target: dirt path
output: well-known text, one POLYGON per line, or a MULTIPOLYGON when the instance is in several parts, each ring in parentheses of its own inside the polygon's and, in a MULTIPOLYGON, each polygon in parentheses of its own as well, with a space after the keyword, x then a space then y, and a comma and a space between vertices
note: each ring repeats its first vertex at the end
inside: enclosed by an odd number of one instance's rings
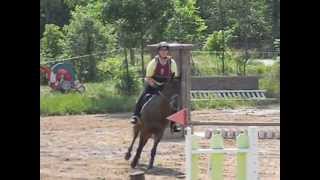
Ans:
MULTIPOLYGON (((42 180, 102 180, 127 180, 130 169, 129 162, 124 160, 124 155, 131 140, 131 125, 127 122, 130 114, 126 113, 112 114, 50 117, 41 117, 40 124, 41 128, 40 133, 41 138, 40 145, 40 172, 42 180)), ((158 147, 154 170, 146 173, 146 179, 159 180, 172 180, 177 179, 179 175, 184 174, 184 139, 179 140, 169 140, 161 142, 158 147)), ((279 115, 280 111, 278 107, 274 107, 266 109, 247 109, 225 110, 204 110, 192 112, 192 118, 196 120, 243 121, 280 121, 279 115)), ((259 140, 259 152, 260 176, 262 180, 279 179, 280 169, 280 140, 259 140)), ((226 179, 234 179, 235 167, 235 157, 227 155, 225 163, 225 171, 226 179)), ((141 156, 140 163, 142 164, 140 168, 145 169, 148 162, 152 145, 152 140, 150 140, 145 147, 141 156)), ((205 174, 207 166, 206 156, 201 156, 201 161, 200 165, 202 174, 201 179, 206 179, 205 174)), ((224 146, 229 147, 234 145, 234 140, 227 140, 224 146)), ((201 127, 196 130, 205 129, 205 127, 201 127)))

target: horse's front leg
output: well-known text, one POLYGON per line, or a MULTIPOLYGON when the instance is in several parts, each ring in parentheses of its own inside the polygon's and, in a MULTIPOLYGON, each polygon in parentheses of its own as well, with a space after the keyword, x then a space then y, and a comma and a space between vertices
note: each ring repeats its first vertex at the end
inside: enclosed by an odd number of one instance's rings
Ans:
POLYGON ((128 150, 125 156, 125 160, 129 160, 131 156, 131 152, 135 141, 139 133, 139 129, 137 125, 136 124, 133 128, 133 135, 134 133, 133 139, 129 148, 128 149, 128 150))
POLYGON ((157 147, 162 137, 163 133, 156 135, 154 141, 153 147, 151 151, 151 157, 149 163, 148 169, 152 169, 153 167, 154 160, 156 153, 157 147))
POLYGON ((138 163, 141 153, 143 149, 143 148, 147 142, 148 140, 151 136, 151 134, 145 134, 141 133, 140 136, 139 141, 139 145, 137 149, 137 151, 133 160, 131 164, 131 167, 134 168, 135 168, 138 163))

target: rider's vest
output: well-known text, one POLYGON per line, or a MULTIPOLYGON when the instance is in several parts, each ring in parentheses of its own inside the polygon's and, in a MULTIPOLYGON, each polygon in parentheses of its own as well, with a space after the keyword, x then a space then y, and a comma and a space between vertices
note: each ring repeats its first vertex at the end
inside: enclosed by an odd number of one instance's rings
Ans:
POLYGON ((164 81, 168 78, 171 77, 172 73, 171 68, 171 60, 170 56, 166 64, 162 65, 160 62, 160 60, 158 56, 156 59, 156 67, 153 74, 152 78, 157 81, 159 82, 163 82, 164 81))

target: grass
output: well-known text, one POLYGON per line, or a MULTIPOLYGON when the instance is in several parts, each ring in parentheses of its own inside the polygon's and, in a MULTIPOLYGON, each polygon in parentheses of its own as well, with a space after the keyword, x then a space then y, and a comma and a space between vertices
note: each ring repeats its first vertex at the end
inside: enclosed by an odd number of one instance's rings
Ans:
MULTIPOLYGON (((126 112, 132 112, 137 96, 121 96, 116 94, 112 84, 108 82, 103 83, 87 83, 86 86, 87 90, 84 94, 74 93, 63 94, 59 92, 52 92, 48 87, 44 86, 40 87, 40 116, 61 115, 89 114, 103 113, 126 112)), ((269 104, 273 102, 242 101, 206 100, 203 101, 192 101, 191 106, 192 110, 206 109, 225 108, 230 108, 232 109, 240 107, 251 107, 269 104)))
POLYGON ((87 90, 84 94, 74 93, 63 94, 59 92, 50 92, 50 89, 47 87, 40 87, 40 115, 44 116, 53 115, 59 115, 82 114, 88 114, 114 112, 127 112, 132 111, 136 100, 136 96, 121 96, 116 94, 112 83, 104 82, 106 83, 87 83, 86 86, 87 90))
POLYGON ((257 103, 253 101, 241 101, 237 100, 233 101, 217 100, 203 100, 199 101, 192 101, 191 104, 191 108, 192 110, 207 109, 225 108, 229 108, 232 109, 239 107, 252 107, 257 105, 257 103))

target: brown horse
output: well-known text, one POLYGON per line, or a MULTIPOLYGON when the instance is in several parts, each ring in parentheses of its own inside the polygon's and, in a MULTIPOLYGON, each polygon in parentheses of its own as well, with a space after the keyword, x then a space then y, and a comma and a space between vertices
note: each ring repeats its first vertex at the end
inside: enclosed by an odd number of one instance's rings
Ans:
POLYGON ((145 145, 150 137, 154 134, 154 142, 153 147, 151 151, 151 157, 149 162, 148 169, 153 168, 153 164, 156 153, 157 147, 169 122, 166 118, 175 112, 175 110, 172 106, 172 103, 175 101, 180 89, 180 83, 179 79, 175 79, 171 78, 164 84, 163 90, 159 91, 159 95, 154 95, 144 106, 141 111, 141 117, 139 122, 135 126, 134 124, 133 130, 134 134, 132 142, 125 156, 125 160, 130 160, 132 148, 137 137, 140 133, 139 144, 136 153, 135 157, 131 163, 131 167, 135 168, 138 163, 142 150, 145 145))

